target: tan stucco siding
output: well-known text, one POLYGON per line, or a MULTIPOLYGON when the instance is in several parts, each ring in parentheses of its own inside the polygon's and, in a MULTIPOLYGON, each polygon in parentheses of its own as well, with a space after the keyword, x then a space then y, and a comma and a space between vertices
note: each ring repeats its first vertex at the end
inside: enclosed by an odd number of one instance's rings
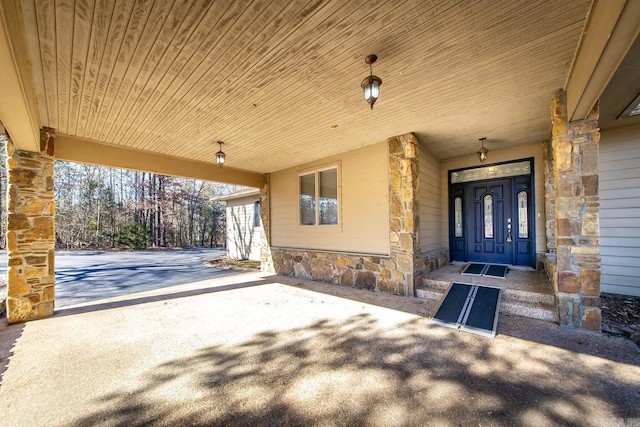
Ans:
POLYGON ((259 199, 257 195, 251 197, 231 200, 227 200, 226 213, 227 253, 230 258, 241 259, 260 260, 261 240, 260 228, 254 226, 255 204, 259 199))
MULTIPOLYGON (((543 162, 543 143, 525 145, 503 150, 491 150, 490 145, 487 164, 503 162, 534 157, 534 162, 535 217, 536 231, 536 253, 542 253, 546 251, 545 223, 545 216, 543 162)), ((480 164, 476 155, 444 160, 441 164, 442 196, 442 238, 448 243, 448 204, 449 200, 448 195, 448 171, 463 168, 479 166, 480 164)))
POLYGON ((388 147, 386 141, 374 145, 271 174, 271 182, 270 186, 272 227, 271 243, 273 247, 309 249, 385 255, 389 253, 389 220, 388 147), (337 164, 339 168, 339 185, 340 223, 336 226, 300 226, 298 216, 298 174, 320 168, 337 164))
POLYGON ((425 253, 448 246, 447 241, 443 240, 441 226, 442 228, 442 179, 440 171, 440 162, 425 147, 420 147, 419 169, 420 173, 419 177, 420 229, 420 243, 421 251, 425 253))

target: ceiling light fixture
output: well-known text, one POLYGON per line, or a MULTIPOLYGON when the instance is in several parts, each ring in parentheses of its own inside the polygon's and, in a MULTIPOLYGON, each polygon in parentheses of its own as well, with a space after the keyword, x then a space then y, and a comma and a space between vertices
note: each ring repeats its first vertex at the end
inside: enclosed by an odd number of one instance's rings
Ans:
POLYGON ((481 147, 477 152, 478 158, 482 164, 483 163, 487 160, 488 149, 484 147, 484 142, 487 138, 483 137, 478 139, 481 141, 482 146, 481 147))
POLYGON ((220 168, 224 165, 226 156, 224 152, 222 150, 222 145, 225 143, 221 141, 216 141, 219 145, 219 150, 216 154, 216 161, 220 168))
POLYGON ((372 64, 377 60, 377 56, 374 54, 370 54, 365 59, 365 63, 370 66, 370 75, 368 76, 362 81, 361 86, 364 92, 364 98, 369 104, 372 110, 374 104, 379 96, 380 88, 382 81, 379 77, 372 75, 372 64))

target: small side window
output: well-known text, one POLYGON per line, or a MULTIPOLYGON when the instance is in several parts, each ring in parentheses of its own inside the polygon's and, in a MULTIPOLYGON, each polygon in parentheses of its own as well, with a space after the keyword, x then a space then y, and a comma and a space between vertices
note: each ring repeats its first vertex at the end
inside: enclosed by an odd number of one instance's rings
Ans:
POLYGON ((261 227, 261 223, 260 206, 260 202, 255 200, 254 205, 254 227, 257 228, 261 227))

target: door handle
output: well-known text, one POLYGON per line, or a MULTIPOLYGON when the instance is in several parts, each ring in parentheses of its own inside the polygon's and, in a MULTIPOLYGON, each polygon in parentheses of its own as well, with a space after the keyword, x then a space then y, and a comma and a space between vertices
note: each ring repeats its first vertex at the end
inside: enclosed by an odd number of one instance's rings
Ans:
POLYGON ((512 222, 511 218, 508 218, 507 221, 507 235, 506 242, 512 242, 512 222))

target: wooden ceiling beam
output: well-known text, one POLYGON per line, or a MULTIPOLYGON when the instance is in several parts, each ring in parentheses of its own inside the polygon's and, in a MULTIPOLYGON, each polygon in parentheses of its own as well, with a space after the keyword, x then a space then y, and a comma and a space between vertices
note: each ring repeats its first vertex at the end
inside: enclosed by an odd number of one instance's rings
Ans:
POLYGON ((57 134, 55 141, 55 158, 59 160, 132 170, 188 178, 204 180, 260 188, 263 184, 263 178, 261 174, 225 167, 221 168, 214 164, 190 160, 112 145, 95 142, 84 139, 57 134))
POLYGON ((640 2, 633 0, 594 0, 583 33, 565 88, 567 95, 568 116, 570 120, 577 120, 584 119, 591 111, 640 32, 640 2))
POLYGON ((17 0, 0 1, 0 88, 2 88, 2 95, 0 99, 0 119, 17 148, 25 151, 38 152, 40 148, 40 130, 41 124, 29 65, 25 55, 26 49, 23 37, 22 16, 19 10, 20 6, 17 0))

